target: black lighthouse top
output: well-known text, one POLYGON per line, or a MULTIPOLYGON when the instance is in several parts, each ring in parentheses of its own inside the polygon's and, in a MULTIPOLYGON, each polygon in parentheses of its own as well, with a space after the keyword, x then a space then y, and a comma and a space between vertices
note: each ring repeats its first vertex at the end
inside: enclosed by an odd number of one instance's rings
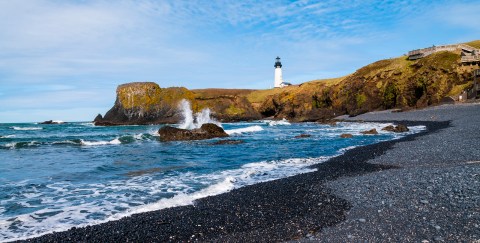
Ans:
POLYGON ((282 66, 281 62, 280 61, 280 57, 277 56, 276 61, 274 67, 277 68, 281 68, 282 66))

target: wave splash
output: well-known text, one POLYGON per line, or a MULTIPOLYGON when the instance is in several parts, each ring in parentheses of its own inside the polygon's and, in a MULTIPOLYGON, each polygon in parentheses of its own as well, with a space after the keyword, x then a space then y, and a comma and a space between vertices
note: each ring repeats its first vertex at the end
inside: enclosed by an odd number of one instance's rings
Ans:
POLYGON ((210 109, 208 108, 203 109, 202 111, 195 114, 193 114, 193 112, 191 108, 191 105, 189 101, 185 99, 182 99, 179 105, 179 108, 181 112, 183 117, 183 121, 179 124, 179 128, 184 129, 193 129, 200 128, 203 124, 208 123, 212 123, 222 127, 220 123, 212 118, 210 117, 211 113, 210 109))
POLYGON ((275 121, 271 120, 273 121, 266 121, 266 123, 270 126, 286 125, 291 125, 291 123, 287 120, 284 118, 281 120, 275 121))
POLYGON ((235 129, 225 130, 225 132, 229 135, 238 134, 247 133, 251 133, 265 130, 260 126, 256 125, 255 126, 251 126, 243 128, 239 128, 235 129))

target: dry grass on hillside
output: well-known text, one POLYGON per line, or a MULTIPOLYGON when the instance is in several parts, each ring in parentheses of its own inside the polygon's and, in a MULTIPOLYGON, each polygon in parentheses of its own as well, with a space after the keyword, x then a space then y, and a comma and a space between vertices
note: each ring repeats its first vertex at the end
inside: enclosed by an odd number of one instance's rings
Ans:
POLYGON ((480 49, 480 40, 476 40, 474 41, 473 41, 465 43, 466 44, 478 49, 480 49))
POLYGON ((282 88, 278 88, 263 90, 258 90, 251 93, 247 95, 247 99, 252 103, 260 103, 264 101, 267 97, 284 92, 294 93, 298 93, 306 91, 310 91, 313 89, 317 89, 320 87, 326 86, 327 87, 339 84, 340 82, 344 80, 347 76, 344 77, 327 79, 321 79, 309 81, 298 85, 294 85, 282 88))
POLYGON ((230 96, 245 96, 257 90, 247 89, 221 89, 212 88, 208 89, 200 89, 190 90, 195 93, 196 97, 207 98, 229 95, 230 96))

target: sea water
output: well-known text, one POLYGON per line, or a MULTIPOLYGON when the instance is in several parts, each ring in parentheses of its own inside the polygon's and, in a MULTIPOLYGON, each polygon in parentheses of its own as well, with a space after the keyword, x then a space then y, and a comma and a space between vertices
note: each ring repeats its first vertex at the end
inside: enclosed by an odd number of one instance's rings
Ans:
MULTIPOLYGON (((160 142, 157 132, 162 125, 98 127, 88 122, 80 122, 46 125, 32 123, 12 124, 0 124, 0 241, 28 238, 55 231, 61 231, 69 228, 95 224, 121 218, 132 214, 182 205, 194 204, 195 199, 227 192, 236 188, 313 171, 309 166, 339 155, 347 149, 393 139, 424 130, 423 126, 410 127, 410 133, 398 134, 381 131, 386 123, 339 123, 335 126, 312 123, 291 123, 284 121, 263 121, 220 124, 232 137, 199 141, 171 142, 160 142), (213 145, 216 141, 224 139, 242 140, 243 144, 229 145, 213 145), (363 135, 359 132, 377 128, 379 135, 363 135), (350 139, 343 139, 339 137, 343 132, 355 135, 350 139), (310 134, 305 138, 294 138, 301 134, 310 134)), ((202 115, 198 114, 197 120, 202 121, 202 115)), ((184 127, 192 124, 178 124, 184 127)))

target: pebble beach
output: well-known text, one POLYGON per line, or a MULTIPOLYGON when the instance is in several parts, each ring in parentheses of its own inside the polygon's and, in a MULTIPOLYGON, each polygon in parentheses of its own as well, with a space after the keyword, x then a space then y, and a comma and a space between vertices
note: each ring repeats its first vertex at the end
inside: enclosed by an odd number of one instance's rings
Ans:
POLYGON ((420 110, 401 112, 382 111, 369 113, 354 117, 340 117, 339 119, 362 121, 385 121, 413 125, 426 125, 426 131, 398 139, 352 149, 323 163, 315 165, 316 171, 278 180, 251 185, 222 194, 197 200, 193 205, 170 208, 133 215, 116 221, 49 234, 36 238, 25 240, 29 242, 252 242, 356 242, 360 241, 373 242, 474 242, 480 239, 480 104, 463 104, 459 105, 443 105, 420 110))

